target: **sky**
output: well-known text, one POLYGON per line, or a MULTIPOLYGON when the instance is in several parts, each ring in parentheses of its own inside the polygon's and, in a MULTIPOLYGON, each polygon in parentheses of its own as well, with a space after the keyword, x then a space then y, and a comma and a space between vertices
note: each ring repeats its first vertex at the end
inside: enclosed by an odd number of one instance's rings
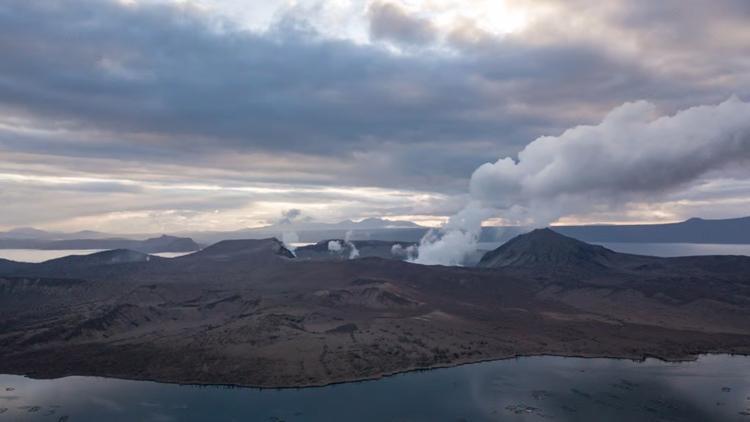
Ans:
POLYGON ((487 225, 536 219, 545 223, 664 222, 697 217, 722 218, 750 215, 750 146, 746 103, 750 99, 750 3, 745 0, 475 0, 304 0, 294 1, 212 0, 5 0, 0 3, 0 229, 24 226, 70 231, 86 229, 125 233, 231 230, 277 222, 294 209, 306 220, 325 221, 379 217, 437 226, 476 200, 497 211, 481 215, 487 225))

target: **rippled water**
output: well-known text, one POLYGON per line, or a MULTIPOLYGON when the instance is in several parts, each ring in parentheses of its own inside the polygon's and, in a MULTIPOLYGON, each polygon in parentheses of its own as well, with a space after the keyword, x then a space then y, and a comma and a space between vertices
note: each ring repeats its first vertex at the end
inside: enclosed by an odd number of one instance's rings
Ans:
POLYGON ((425 421, 738 421, 750 421, 750 358, 721 355, 709 355, 688 363, 665 363, 651 358, 642 363, 625 360, 548 357, 532 357, 467 365, 453 368, 403 374, 381 380, 305 389, 265 390, 256 389, 188 386, 88 377, 69 377, 53 380, 33 380, 19 376, 0 375, 0 420, 37 421, 57 420, 67 415, 69 421, 425 421))

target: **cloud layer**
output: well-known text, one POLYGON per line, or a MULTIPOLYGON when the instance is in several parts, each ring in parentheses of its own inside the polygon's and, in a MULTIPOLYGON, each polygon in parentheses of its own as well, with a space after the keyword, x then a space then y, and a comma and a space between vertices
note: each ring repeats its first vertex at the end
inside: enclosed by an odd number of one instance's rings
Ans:
MULTIPOLYGON (((98 228, 102 230, 173 230, 181 227, 231 229, 276 219, 282 210, 300 208, 313 218, 333 220, 383 215, 436 223, 462 208, 471 172, 492 157, 516 157, 529 141, 544 135, 557 136, 567 128, 600 122, 609 110, 626 102, 649 101, 661 115, 700 104, 717 103, 734 94, 747 101, 750 92, 750 35, 747 2, 739 0, 677 2, 554 0, 421 1, 355 0, 346 2, 304 1, 294 3, 218 1, 8 0, 0 4, 0 198, 0 227, 32 225, 61 229, 98 228)), ((704 205, 706 198, 725 205, 722 217, 734 215, 749 195, 743 174, 727 169, 662 196, 618 210, 592 210, 572 216, 582 221, 674 219, 718 210, 704 205)))
POLYGON ((481 166, 473 173, 470 184, 472 198, 499 210, 507 219, 544 226, 564 216, 592 209, 615 209, 631 202, 650 202, 689 185, 710 172, 719 172, 733 165, 744 166, 750 163, 750 105, 734 97, 716 106, 700 106, 681 111, 673 116, 657 117, 655 105, 645 102, 629 103, 612 110, 599 125, 575 127, 556 137, 541 137, 526 146, 518 155, 517 161, 508 157, 481 166))

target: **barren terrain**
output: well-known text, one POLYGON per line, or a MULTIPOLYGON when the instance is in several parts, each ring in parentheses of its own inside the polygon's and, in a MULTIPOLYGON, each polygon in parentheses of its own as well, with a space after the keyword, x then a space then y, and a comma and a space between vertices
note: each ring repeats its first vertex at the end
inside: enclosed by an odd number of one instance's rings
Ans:
POLYGON ((481 268, 423 266, 391 259, 367 258, 348 260, 298 260, 275 239, 224 241, 182 258, 163 259, 121 249, 83 257, 68 257, 39 264, 20 264, 0 260, 0 372, 52 377, 77 374, 190 383, 212 383, 275 387, 307 386, 373 378, 403 371, 517 356, 541 354, 635 358, 690 359, 701 353, 749 353, 750 344, 750 257, 658 258, 619 254, 556 234, 546 229, 516 238, 482 260, 481 268))

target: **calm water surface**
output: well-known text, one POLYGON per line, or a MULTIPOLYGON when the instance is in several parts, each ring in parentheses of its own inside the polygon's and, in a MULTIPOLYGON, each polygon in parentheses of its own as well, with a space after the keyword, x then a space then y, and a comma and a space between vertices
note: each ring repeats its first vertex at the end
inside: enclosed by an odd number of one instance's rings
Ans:
POLYGON ((53 380, 33 380, 20 376, 0 375, 0 421, 271 421, 664 421, 750 421, 750 358, 708 354, 695 362, 667 363, 651 359, 639 363, 625 360, 536 357, 481 363, 452 368, 403 374, 376 381, 336 385, 322 388, 274 390, 188 386, 88 377, 69 377, 53 380))
MULTIPOLYGON (((679 256, 702 255, 750 255, 750 245, 700 244, 662 243, 602 243, 602 245, 619 252, 668 257, 679 256)), ((21 249, 0 249, 0 258, 23 262, 38 262, 70 255, 84 255, 102 251, 100 250, 43 250, 21 249)), ((494 249, 503 243, 483 242, 478 245, 481 250, 486 251, 494 249)), ((180 256, 187 253, 156 253, 155 255, 168 258, 180 256)), ((308 245, 311 243, 297 243, 292 246, 299 247, 308 245)))
MULTIPOLYGON (((36 263, 71 255, 86 255, 103 251, 102 249, 72 250, 45 250, 23 249, 0 249, 0 258, 21 262, 29 262, 36 263)), ((166 252, 164 253, 157 253, 151 254, 162 257, 169 258, 185 255, 190 252, 166 252)))
MULTIPOLYGON (((737 245, 725 244, 698 244, 676 243, 640 243, 618 242, 604 242, 599 244, 615 251, 626 253, 665 257, 687 256, 710 255, 745 255, 750 256, 750 245, 744 244, 737 245)), ((480 242, 479 248, 486 251, 494 249, 500 246, 503 242, 480 242)))
POLYGON ((667 243, 635 243, 611 242, 609 243, 601 243, 601 245, 619 252, 646 255, 666 257, 704 255, 746 255, 750 256, 750 245, 707 244, 667 243))

